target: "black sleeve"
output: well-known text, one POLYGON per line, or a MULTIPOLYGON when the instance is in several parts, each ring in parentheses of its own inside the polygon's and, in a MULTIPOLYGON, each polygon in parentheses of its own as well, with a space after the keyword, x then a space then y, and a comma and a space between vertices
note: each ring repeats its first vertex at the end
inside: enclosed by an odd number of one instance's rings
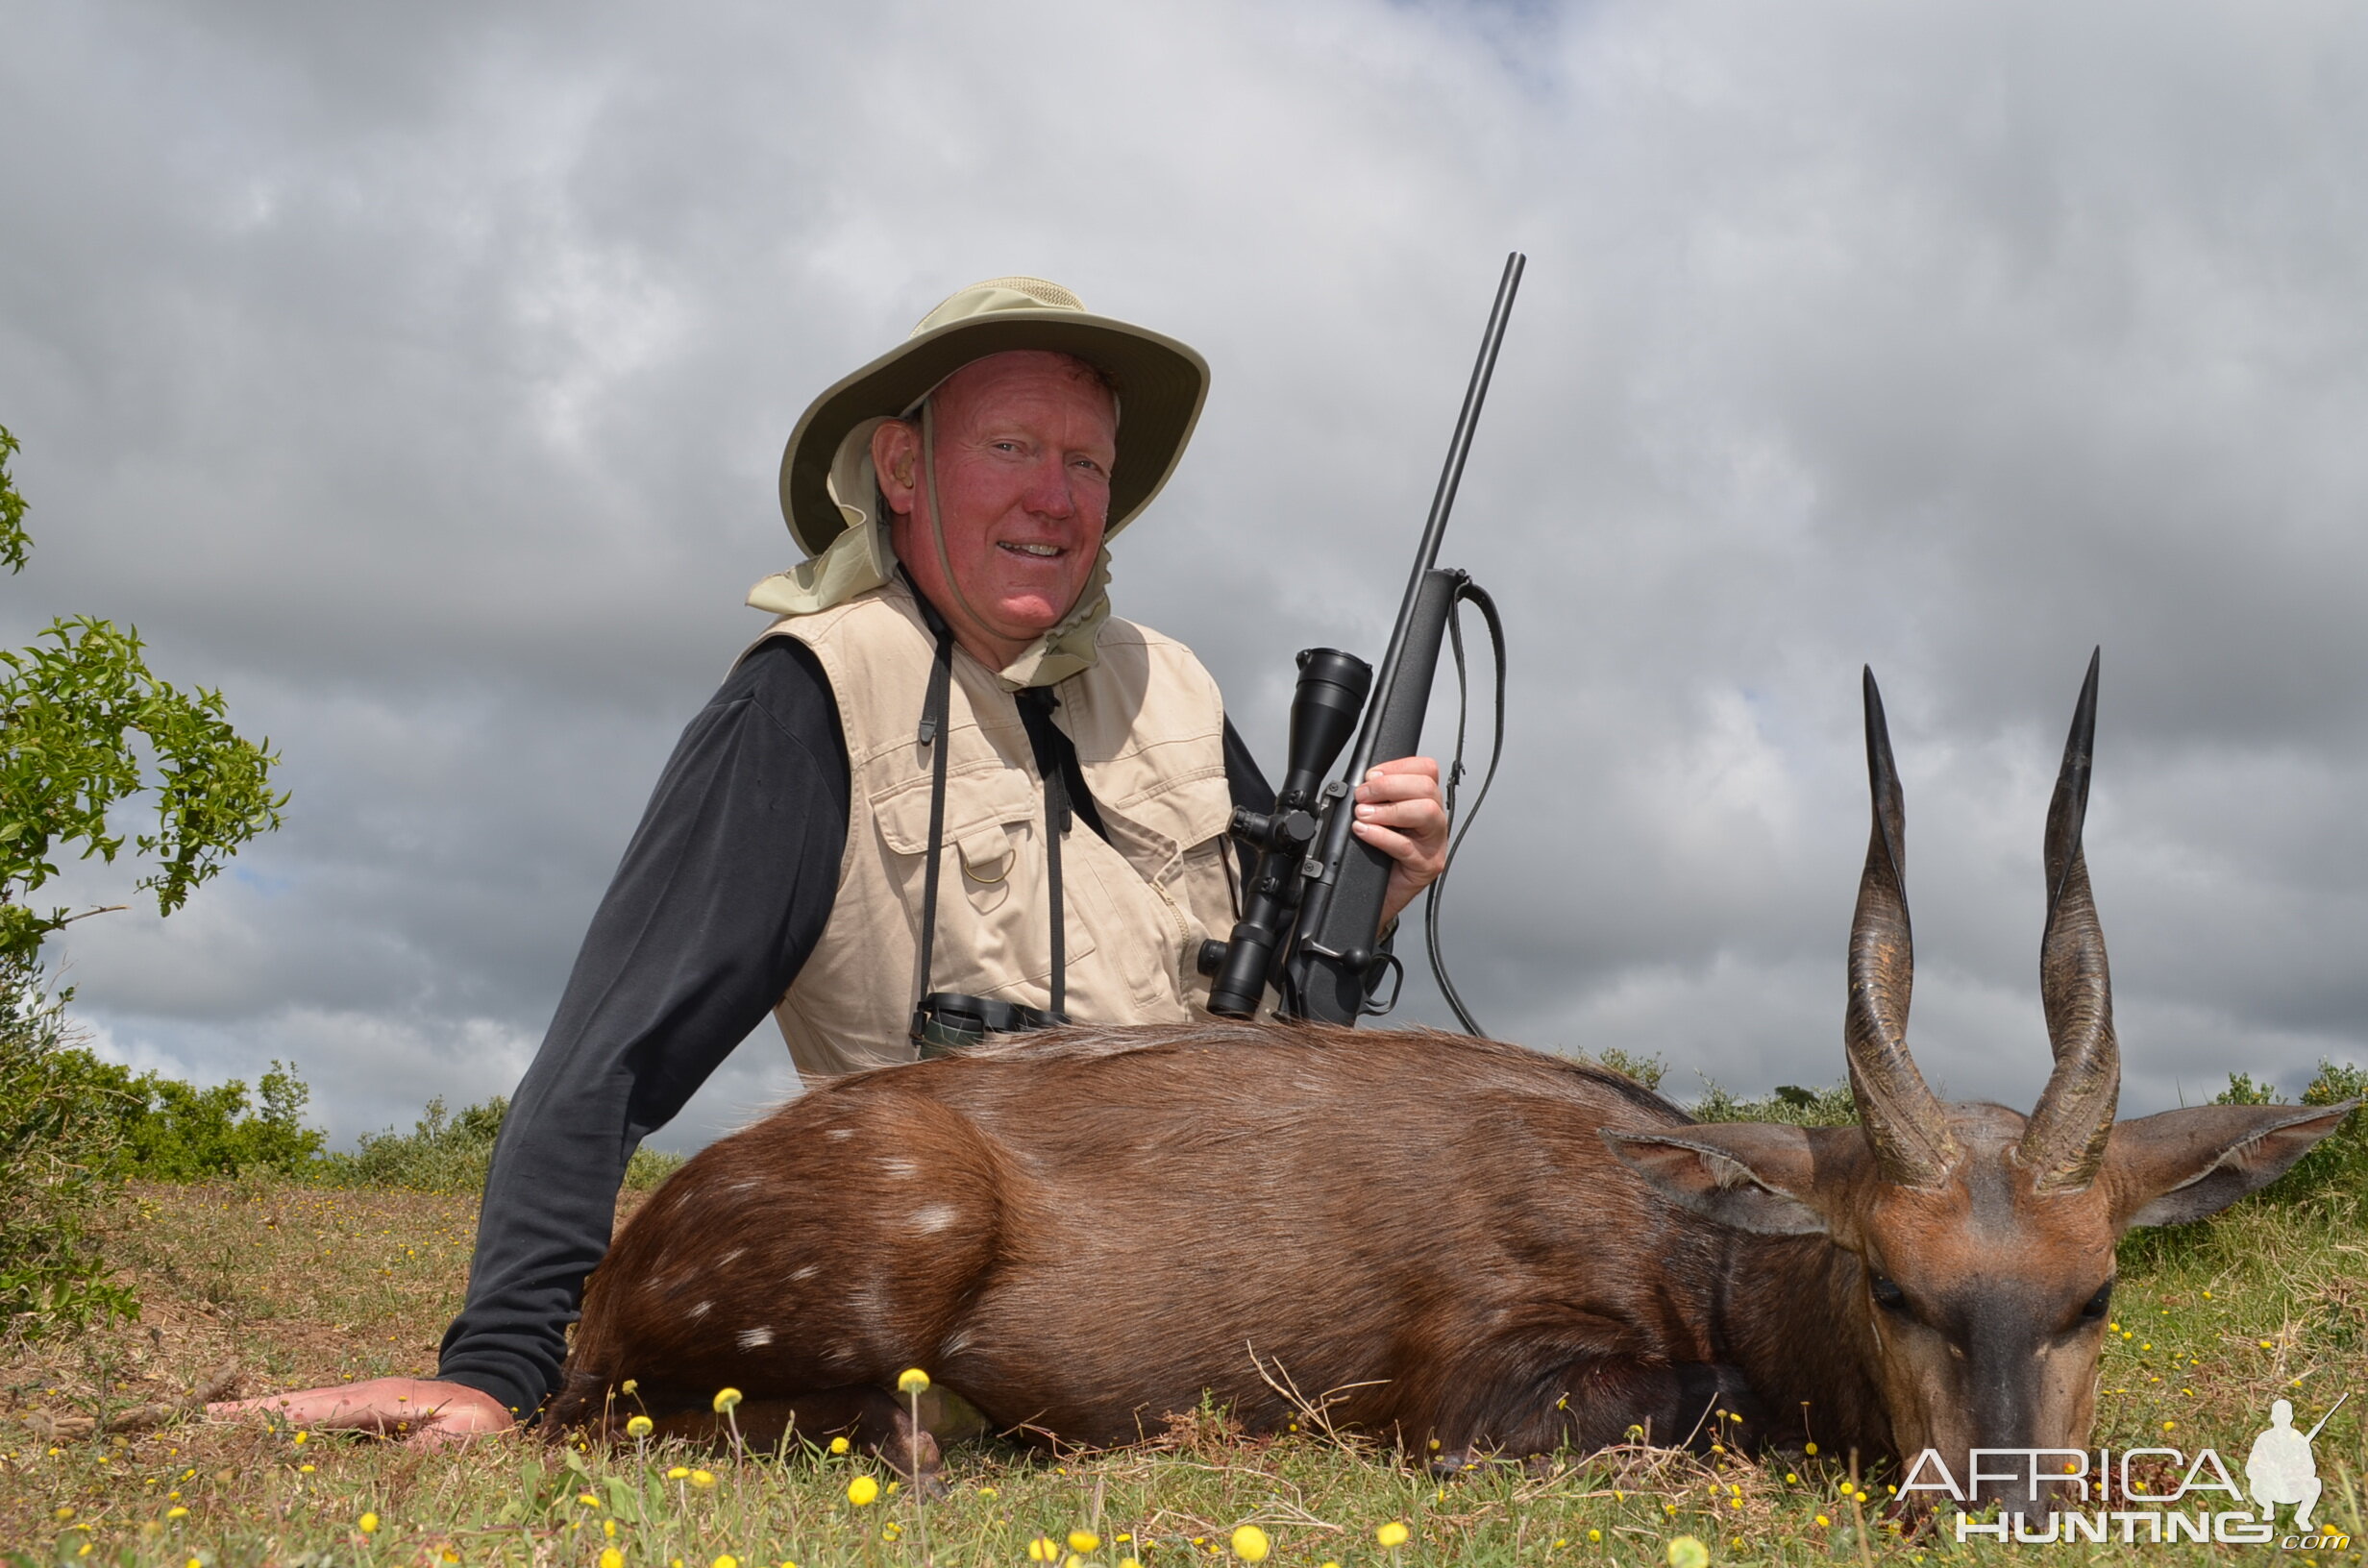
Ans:
POLYGON ((803 644, 778 637, 751 651, 682 734, 593 920, 541 1048, 520 1084, 497 1140, 481 1216, 466 1305, 444 1336, 439 1377, 480 1388, 528 1415, 554 1387, 584 1278, 605 1254, 625 1165, 645 1136, 665 1124, 780 998, 820 938, 834 897, 848 827, 849 758, 827 678, 803 644))
MULTIPOLYGON (((1228 717, 1223 723, 1223 752, 1225 772, 1233 806, 1265 813, 1273 811, 1276 795, 1228 717)), ((1246 884, 1254 873, 1257 851, 1237 842, 1236 850, 1242 878, 1246 884)))

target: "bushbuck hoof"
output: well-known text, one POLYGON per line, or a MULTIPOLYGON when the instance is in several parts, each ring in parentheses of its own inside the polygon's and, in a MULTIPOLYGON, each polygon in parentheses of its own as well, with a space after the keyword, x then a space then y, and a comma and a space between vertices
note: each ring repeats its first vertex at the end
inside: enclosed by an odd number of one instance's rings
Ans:
POLYGON ((1427 1472, 1434 1479, 1445 1481, 1459 1481, 1478 1462, 1474 1448, 1467 1445, 1456 1449, 1443 1449, 1431 1454, 1427 1462, 1427 1472))

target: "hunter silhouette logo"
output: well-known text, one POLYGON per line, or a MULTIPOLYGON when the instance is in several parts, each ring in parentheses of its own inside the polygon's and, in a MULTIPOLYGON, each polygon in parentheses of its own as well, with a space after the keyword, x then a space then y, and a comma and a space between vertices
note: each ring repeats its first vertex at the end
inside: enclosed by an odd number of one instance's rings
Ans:
POLYGON ((2246 1460, 2245 1475, 2252 1499, 2260 1506, 2263 1522, 2274 1521, 2278 1505, 2295 1505, 2291 1524, 2296 1531, 2306 1531, 2312 1528, 2311 1514, 2324 1486, 2316 1473, 2312 1443, 2349 1395, 2348 1390, 2306 1433, 2295 1431, 2291 1402, 2282 1398, 2272 1404, 2272 1425, 2256 1438, 2246 1460))

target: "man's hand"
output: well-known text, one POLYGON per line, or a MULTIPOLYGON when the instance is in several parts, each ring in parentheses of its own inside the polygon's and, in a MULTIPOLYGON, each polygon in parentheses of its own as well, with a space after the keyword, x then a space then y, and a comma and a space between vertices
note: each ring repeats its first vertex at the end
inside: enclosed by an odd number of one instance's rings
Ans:
POLYGON ((1384 897, 1382 911, 1384 927, 1443 871, 1449 840, 1449 822, 1441 796, 1438 764, 1430 757, 1410 757, 1381 764, 1371 769, 1356 789, 1353 829, 1359 839, 1392 857, 1394 863, 1384 897))
POLYGON ((515 1415, 491 1395, 457 1383, 404 1378, 382 1378, 360 1383, 208 1405, 208 1416, 221 1420, 266 1413, 297 1427, 320 1431, 358 1430, 392 1436, 407 1436, 426 1446, 443 1446, 507 1430, 516 1424, 515 1415))

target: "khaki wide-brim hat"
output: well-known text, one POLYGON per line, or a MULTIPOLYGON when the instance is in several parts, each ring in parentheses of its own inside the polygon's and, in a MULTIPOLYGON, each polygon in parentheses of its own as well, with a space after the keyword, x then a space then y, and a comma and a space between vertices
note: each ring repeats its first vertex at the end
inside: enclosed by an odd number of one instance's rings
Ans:
MULTIPOLYGON (((1173 338, 1118 320, 1089 313, 1073 292, 1040 279, 1007 276, 957 291, 922 319, 904 343, 829 387, 807 407, 787 442, 778 478, 781 506, 793 537, 811 555, 819 555, 849 526, 827 484, 843 444, 858 426, 904 415, 941 381, 971 361, 1006 351, 1034 350, 1066 353, 1106 373, 1116 387, 1120 420, 1106 534, 1114 534, 1153 499, 1174 470, 1196 424, 1208 387, 1209 370, 1199 354, 1173 338)), ((869 512, 873 498, 846 498, 869 512)))

